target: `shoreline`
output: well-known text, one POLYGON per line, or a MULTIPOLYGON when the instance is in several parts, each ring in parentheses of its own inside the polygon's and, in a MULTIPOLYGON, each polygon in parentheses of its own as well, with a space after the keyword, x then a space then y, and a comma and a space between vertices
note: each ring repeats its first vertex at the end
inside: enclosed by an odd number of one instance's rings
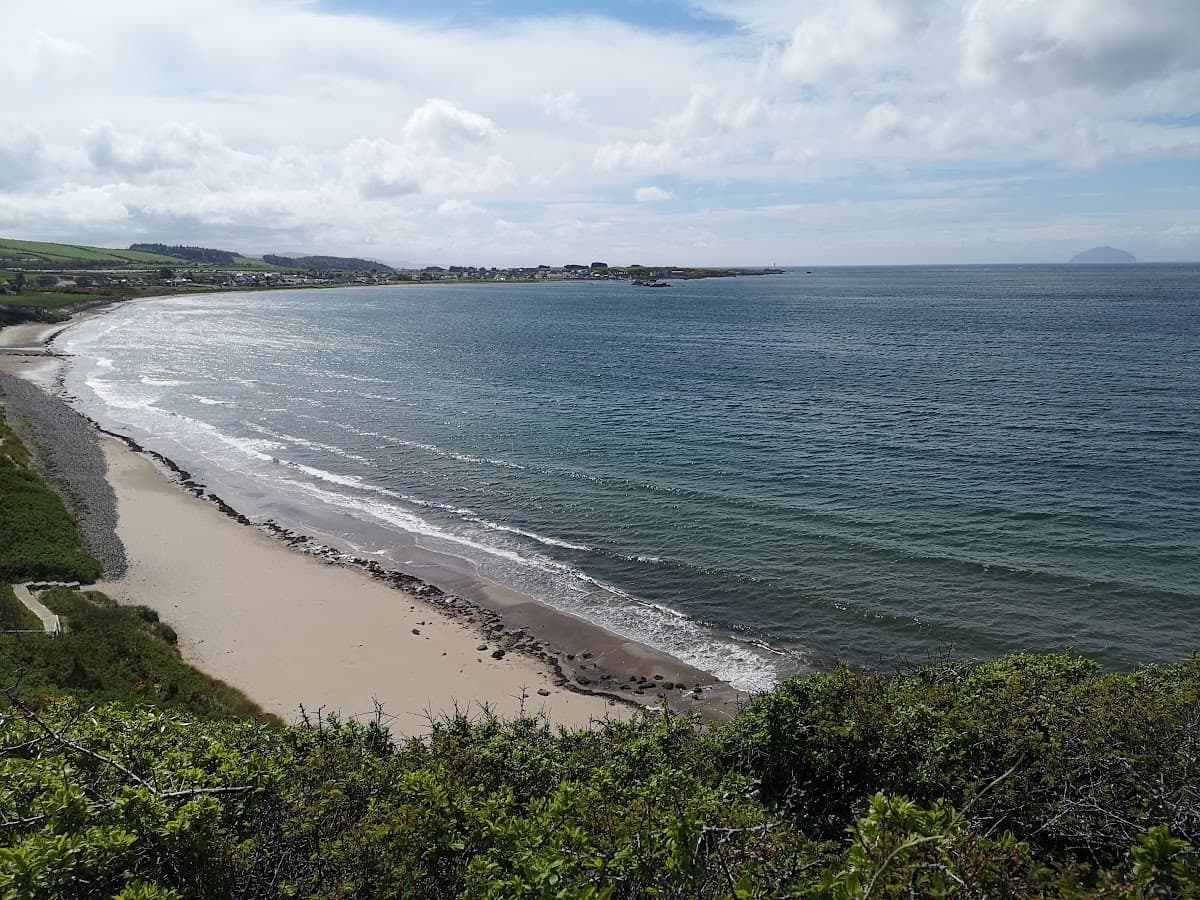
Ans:
POLYGON ((458 619, 473 627, 479 638, 489 644, 489 653, 516 654, 550 669, 555 685, 579 695, 603 698, 634 708, 660 709, 663 698, 673 713, 699 712, 703 718, 716 721, 730 719, 750 696, 653 647, 630 640, 499 584, 487 603, 445 591, 426 580, 395 568, 388 568, 270 520, 255 523, 165 455, 142 447, 129 437, 108 430, 87 419, 97 433, 153 463, 160 478, 176 493, 186 494, 223 516, 230 525, 248 528, 269 538, 294 556, 311 558, 332 567, 365 575, 451 619, 458 619))
MULTIPOLYGON (((364 585, 387 589, 397 601, 412 601, 414 614, 424 607, 422 624, 394 623, 380 637, 398 641, 415 628, 427 632, 430 615, 471 630, 470 647, 487 645, 489 657, 499 651, 498 663, 522 661, 525 677, 546 679, 536 694, 527 695, 520 708, 530 709, 530 700, 542 701, 554 723, 565 719, 554 711, 571 703, 549 703, 548 696, 585 698, 605 711, 666 707, 676 713, 695 712, 708 721, 730 720, 750 696, 652 647, 628 639, 498 584, 472 599, 445 592, 422 578, 350 554, 268 520, 255 523, 206 488, 165 455, 143 448, 127 436, 111 433, 83 415, 99 438, 109 465, 108 479, 124 507, 145 505, 155 493, 145 477, 135 477, 123 453, 144 462, 164 490, 217 516, 227 537, 235 541, 249 530, 288 556, 297 572, 312 564, 342 574, 341 590, 350 590, 356 601, 372 593, 364 585), (126 473, 123 482, 114 470, 126 473)), ((200 647, 213 638, 198 638, 184 645, 198 667, 231 683, 277 713, 294 714, 296 708, 282 709, 276 699, 263 697, 269 679, 264 674, 230 669, 220 657, 219 646, 200 647)), ((65 323, 13 326, 0 331, 0 346, 11 348, 23 338, 30 356, 41 356, 52 369, 63 366, 65 358, 49 349, 48 343, 82 318, 65 323), (29 329, 16 335, 5 335, 15 329, 29 329)), ((189 622, 177 621, 180 610, 146 595, 172 590, 169 582, 158 582, 152 592, 136 588, 128 601, 154 606, 188 638, 189 622)), ((140 564, 152 564, 150 556, 130 550, 131 577, 100 586, 120 596, 140 564)), ((28 367, 37 361, 26 357, 20 366, 3 364, 10 350, 0 356, 0 370, 25 377, 35 374, 28 367)), ((493 699, 495 685, 480 685, 460 670, 466 686, 493 699)), ((53 397, 54 380, 42 371, 31 379, 53 397)), ((181 516, 198 521, 174 503, 170 514, 177 524, 181 516)), ((579 725, 596 718, 594 706, 586 718, 564 716, 579 725)), ((515 694, 485 701, 493 709, 515 694)), ((112 309, 111 305, 86 312, 87 318, 112 309)), ((217 639, 236 644, 231 635, 217 639)), ((144 544, 147 534, 132 539, 144 544)), ((259 634, 259 643, 271 640, 259 634)))

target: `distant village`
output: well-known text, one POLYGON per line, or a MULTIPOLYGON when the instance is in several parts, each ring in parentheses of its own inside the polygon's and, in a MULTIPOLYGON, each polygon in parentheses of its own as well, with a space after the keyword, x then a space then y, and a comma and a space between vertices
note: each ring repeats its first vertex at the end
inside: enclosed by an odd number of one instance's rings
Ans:
MULTIPOLYGON (((411 282, 513 282, 601 280, 631 280, 708 277, 714 274, 751 274, 732 270, 708 270, 665 267, 649 268, 637 266, 613 267, 601 262, 586 264, 569 264, 561 266, 509 267, 428 266, 421 268, 394 268, 353 272, 312 270, 306 273, 215 271, 191 269, 151 283, 160 285, 198 284, 227 287, 302 286, 406 283, 411 282)), ((120 278, 115 284, 126 283, 120 278)))
POLYGON ((627 281, 639 286, 670 287, 673 280, 778 273, 778 269, 748 269, 629 265, 617 266, 604 262, 516 267, 449 266, 395 267, 367 259, 329 256, 288 257, 268 254, 260 258, 209 248, 137 243, 122 250, 0 239, 0 306, 7 305, 6 318, 11 318, 20 304, 58 309, 82 303, 156 294, 214 290, 401 284, 405 283, 627 281))
POLYGON ((514 282, 628 280, 636 282, 769 273, 774 270, 744 270, 671 267, 614 267, 601 263, 578 265, 497 268, 493 267, 429 266, 418 269, 395 269, 351 272, 313 270, 305 273, 270 271, 243 271, 209 268, 198 265, 175 269, 142 272, 126 271, 89 271, 77 274, 32 274, 24 279, 10 278, 4 284, 5 294, 19 295, 27 287, 61 290, 107 288, 119 291, 163 287, 259 288, 352 285, 376 285, 418 282, 514 282))

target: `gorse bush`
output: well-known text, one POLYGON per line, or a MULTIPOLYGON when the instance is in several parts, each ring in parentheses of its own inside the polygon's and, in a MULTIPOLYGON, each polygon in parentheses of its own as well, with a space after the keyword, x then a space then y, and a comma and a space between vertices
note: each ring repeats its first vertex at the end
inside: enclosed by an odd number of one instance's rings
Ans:
POLYGON ((1198 775, 1189 749, 1194 729, 1196 662, 1106 676, 1078 656, 1020 656, 976 665, 954 663, 890 677, 843 672, 794 680, 752 704, 733 725, 703 731, 690 718, 642 719, 571 733, 537 721, 443 719, 422 739, 397 741, 381 725, 329 720, 283 728, 112 704, 88 710, 69 700, 10 710, 0 730, 0 818, 7 847, 0 851, 0 892, 11 896, 350 897, 680 897, 1197 897, 1200 881, 1194 837, 1198 775))
POLYGON ((1197 775, 1200 770, 1200 657, 1167 667, 1147 667, 1128 674, 1102 673, 1092 661, 1074 654, 1044 655, 1020 654, 979 664, 945 663, 894 676, 858 674, 844 668, 833 674, 793 680, 753 703, 721 737, 722 757, 729 765, 756 778, 766 801, 788 814, 796 825, 815 837, 835 835, 864 799, 879 791, 904 795, 926 805, 943 799, 966 811, 986 831, 1005 830, 1024 836, 1042 852, 1105 865, 1122 856, 1143 831, 1160 823, 1194 844, 1200 842, 1200 808, 1197 775))

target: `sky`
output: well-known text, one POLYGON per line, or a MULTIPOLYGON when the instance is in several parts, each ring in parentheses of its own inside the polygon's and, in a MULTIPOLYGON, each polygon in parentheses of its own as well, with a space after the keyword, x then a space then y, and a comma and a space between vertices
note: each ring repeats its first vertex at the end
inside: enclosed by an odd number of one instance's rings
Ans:
POLYGON ((1200 261, 1200 0, 533 0, 445 0, 437 4, 375 0, 0 0, 6 43, 0 62, 0 236, 117 246, 139 241, 194 244, 252 253, 317 253, 364 256, 394 264, 531 265, 602 260, 613 264, 812 265, 1058 262, 1095 245, 1115 245, 1149 261, 1200 261))

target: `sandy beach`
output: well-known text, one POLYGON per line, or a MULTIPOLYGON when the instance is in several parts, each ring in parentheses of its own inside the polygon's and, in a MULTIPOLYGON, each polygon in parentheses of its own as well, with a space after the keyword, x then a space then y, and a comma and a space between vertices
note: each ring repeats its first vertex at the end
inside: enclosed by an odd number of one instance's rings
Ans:
MULTIPOLYGON (((98 436, 102 453, 90 472, 76 474, 73 495, 93 498, 92 506, 108 515, 87 514, 83 523, 112 533, 114 515, 120 544, 106 556, 106 566, 119 574, 98 586, 120 602, 150 606, 177 630, 182 657, 200 669, 242 690, 265 710, 290 722, 304 710, 323 710, 345 716, 371 715, 378 700, 396 734, 414 734, 426 729, 428 715, 462 710, 478 716, 486 709, 508 717, 523 711, 569 727, 633 714, 635 703, 653 707, 664 700, 679 712, 695 711, 713 720, 730 719, 747 697, 705 673, 650 647, 626 639, 497 584, 461 577, 461 573, 423 569, 420 577, 469 602, 455 612, 393 587, 357 568, 337 565, 300 551, 267 531, 240 523, 225 509, 180 486, 178 476, 118 438, 102 435, 62 406, 57 412, 60 434, 42 436, 56 448, 60 468, 70 474, 98 436), (531 654, 513 646, 521 641, 496 632, 519 630, 546 649, 531 654)), ((0 329, 0 371, 21 377, 52 393, 64 359, 49 342, 67 325, 23 324, 0 329)), ((25 396, 24 404, 43 408, 42 401, 25 396)), ((47 407, 62 403, 46 396, 47 407)))
POLYGON ((423 731, 426 715, 462 709, 478 715, 484 706, 503 715, 543 713, 553 722, 576 727, 607 716, 628 716, 630 707, 558 687, 549 664, 515 652, 493 660, 493 646, 471 625, 358 572, 297 553, 266 534, 234 522, 211 505, 172 486, 150 460, 111 438, 102 441, 118 503, 119 532, 129 561, 127 577, 98 586, 121 602, 149 604, 178 630, 182 655, 199 668, 245 691, 267 711, 291 721, 303 706, 353 716, 372 714, 374 700, 381 702, 395 732, 408 734, 423 731))

